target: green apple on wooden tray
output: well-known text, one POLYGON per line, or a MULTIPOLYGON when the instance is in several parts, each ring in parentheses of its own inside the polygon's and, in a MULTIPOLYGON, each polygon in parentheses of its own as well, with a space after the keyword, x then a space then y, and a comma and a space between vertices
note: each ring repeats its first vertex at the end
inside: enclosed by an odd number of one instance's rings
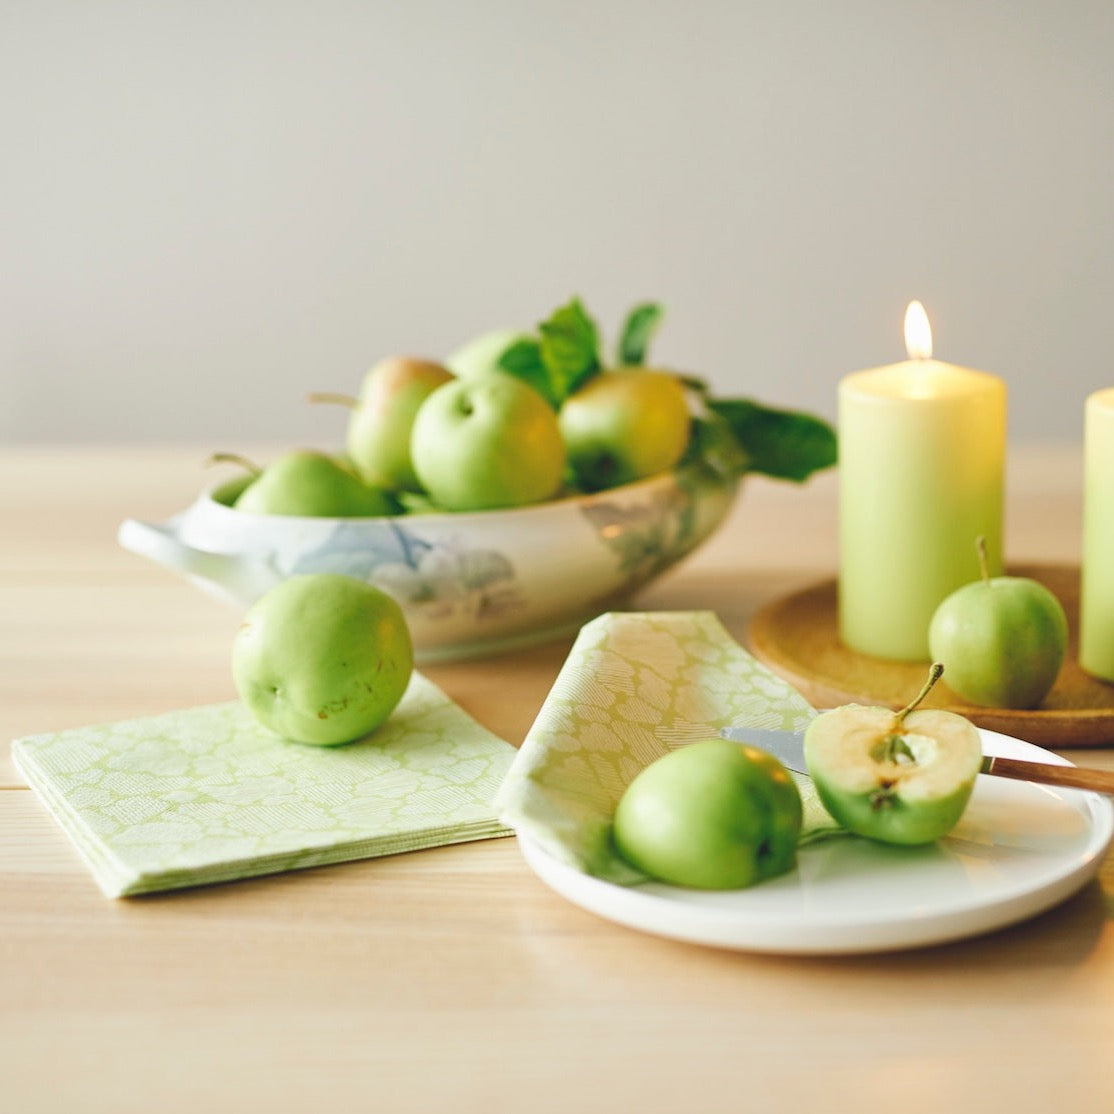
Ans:
MULTIPOLYGON (((800 690, 813 705, 820 708, 855 702, 899 707, 923 675, 926 663, 883 660, 850 651, 839 638, 837 582, 833 577, 771 601, 749 620, 745 640, 752 654, 800 690)), ((1030 579, 1045 587, 1060 602, 1068 622, 1066 653, 1055 682, 1038 706, 1031 708, 985 707, 962 698, 948 686, 948 671, 925 703, 929 706, 946 708, 966 716, 979 727, 1056 749, 1114 745, 1114 687, 1085 674, 1077 662, 1079 579, 1078 566, 1023 564, 1008 567, 1009 576, 1030 579)))

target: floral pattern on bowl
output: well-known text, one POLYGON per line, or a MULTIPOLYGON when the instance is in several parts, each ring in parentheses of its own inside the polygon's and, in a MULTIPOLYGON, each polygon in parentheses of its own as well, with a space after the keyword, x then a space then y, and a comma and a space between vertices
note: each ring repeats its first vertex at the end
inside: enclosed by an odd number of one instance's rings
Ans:
POLYGON ((405 612, 419 661, 477 656, 564 634, 642 588, 697 547, 719 527, 734 502, 740 482, 695 465, 600 493, 565 498, 521 508, 470 513, 422 513, 388 518, 332 519, 246 514, 223 504, 206 491, 186 510, 160 524, 126 520, 118 531, 121 545, 182 574, 204 590, 244 608, 285 577, 310 572, 340 572, 377 585, 397 599, 405 612))

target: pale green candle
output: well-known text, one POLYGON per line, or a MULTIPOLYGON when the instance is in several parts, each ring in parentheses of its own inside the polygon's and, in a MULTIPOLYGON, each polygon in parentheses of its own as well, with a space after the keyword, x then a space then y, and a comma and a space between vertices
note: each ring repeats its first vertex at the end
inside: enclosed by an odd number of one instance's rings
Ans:
POLYGON ((1092 393, 1086 400, 1084 430, 1084 504, 1081 585, 1079 664, 1088 673, 1108 681, 1114 681, 1114 387, 1092 393))
POLYGON ((931 334, 920 303, 912 303, 905 321, 909 361, 847 375, 839 385, 840 517, 839 622, 842 641, 854 651, 886 659, 915 661, 929 659, 927 631, 935 608, 950 592, 980 576, 976 540, 985 536, 990 574, 1000 573, 1006 428, 1006 388, 996 376, 931 359, 931 334))

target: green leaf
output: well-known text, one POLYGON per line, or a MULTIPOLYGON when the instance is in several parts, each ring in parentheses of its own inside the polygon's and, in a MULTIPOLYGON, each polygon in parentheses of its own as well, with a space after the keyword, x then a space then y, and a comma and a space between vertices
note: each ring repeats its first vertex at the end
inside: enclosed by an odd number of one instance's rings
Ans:
POLYGON ((835 430, 824 419, 808 414, 765 407, 750 400, 738 399, 722 400, 708 399, 707 406, 725 421, 749 458, 749 470, 780 479, 802 482, 815 472, 831 467, 837 461, 837 440, 835 430))
POLYGON ((707 399, 711 396, 711 392, 707 382, 703 379, 687 373, 684 374, 678 373, 678 377, 685 388, 695 393, 706 403, 707 399))
POLYGON ((645 303, 636 306, 630 311, 622 327, 618 353, 618 362, 625 366, 643 365, 650 341, 660 323, 665 310, 657 303, 645 303))
POLYGON ((699 460, 719 475, 726 477, 743 474, 750 467, 750 458, 725 419, 714 412, 710 411, 693 419, 691 435, 683 463, 699 460))
POLYGON ((499 369, 522 380, 539 392, 552 405, 556 408, 560 401, 555 395, 549 372, 542 358, 541 345, 536 340, 524 339, 513 343, 502 353, 497 362, 499 369))
POLYGON ((552 397, 558 405, 588 379, 600 370, 599 337, 596 325, 577 298, 573 298, 568 304, 558 309, 545 321, 540 324, 540 356, 548 373, 552 397))

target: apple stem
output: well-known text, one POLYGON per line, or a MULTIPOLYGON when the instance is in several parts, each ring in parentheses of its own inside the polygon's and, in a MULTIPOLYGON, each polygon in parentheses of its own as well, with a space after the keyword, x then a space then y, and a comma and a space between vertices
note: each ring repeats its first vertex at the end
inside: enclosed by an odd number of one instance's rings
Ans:
POLYGON ((206 467, 219 463, 234 463, 241 466, 254 476, 261 475, 262 468, 249 459, 239 454, 223 452, 212 453, 206 462, 206 467))
MULTIPOLYGON (((939 679, 944 670, 943 663, 936 662, 931 665, 929 677, 915 698, 906 706, 895 714, 893 725, 889 732, 883 736, 872 750, 872 756, 875 761, 896 765, 905 764, 916 764, 917 759, 902 735, 905 717, 923 701, 939 679)), ((876 809, 886 802, 880 799, 876 802, 872 797, 872 807, 876 809)), ((888 785, 878 792, 888 792, 888 785)))
POLYGON ((942 675, 944 670, 944 665, 938 661, 932 664, 928 678, 915 698, 896 714, 896 723, 898 727, 902 725, 906 716, 911 712, 923 701, 942 675))
POLYGON ((341 393, 325 392, 313 392, 307 395, 307 401, 311 403, 322 403, 343 405, 351 409, 356 408, 359 404, 359 400, 353 396, 341 393))
POLYGON ((976 538, 976 546, 978 557, 981 578, 984 584, 989 584, 990 580, 987 549, 987 544, 985 536, 981 535, 976 538))

